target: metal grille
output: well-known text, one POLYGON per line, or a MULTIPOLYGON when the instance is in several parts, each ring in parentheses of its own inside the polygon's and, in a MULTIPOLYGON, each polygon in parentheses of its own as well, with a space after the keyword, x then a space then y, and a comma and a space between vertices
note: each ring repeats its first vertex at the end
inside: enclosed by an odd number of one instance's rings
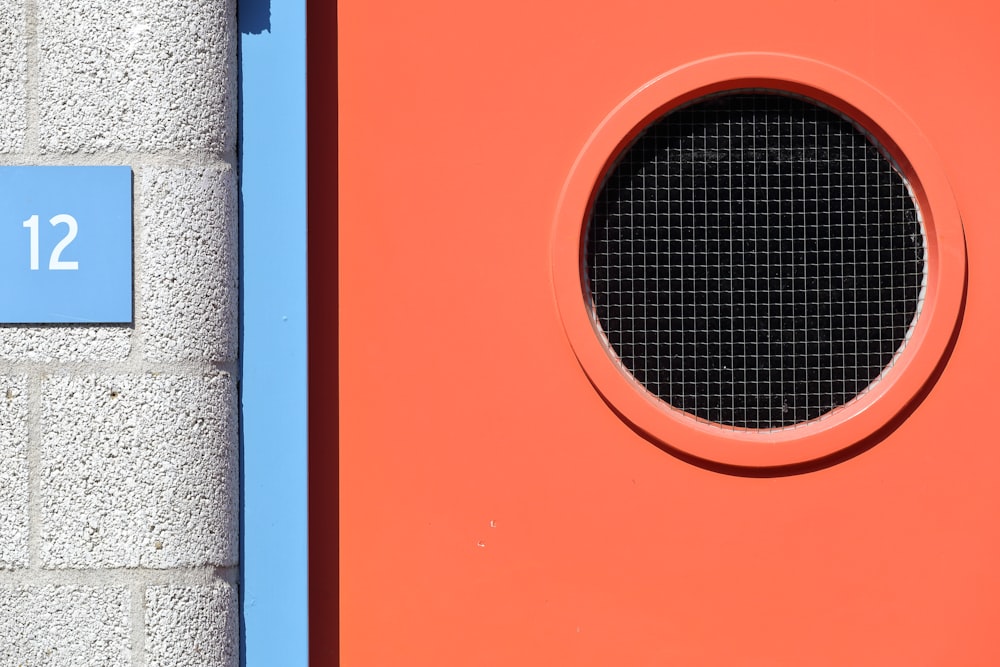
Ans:
POLYGON ((781 428, 815 419, 861 394, 888 369, 905 343, 922 305, 925 273, 925 239, 919 213, 906 181, 872 139, 839 114, 812 101, 771 91, 740 91, 702 99, 660 118, 642 132, 609 172, 593 205, 586 238, 585 275, 596 318, 623 366, 648 390, 675 408, 718 424, 759 429, 781 428))

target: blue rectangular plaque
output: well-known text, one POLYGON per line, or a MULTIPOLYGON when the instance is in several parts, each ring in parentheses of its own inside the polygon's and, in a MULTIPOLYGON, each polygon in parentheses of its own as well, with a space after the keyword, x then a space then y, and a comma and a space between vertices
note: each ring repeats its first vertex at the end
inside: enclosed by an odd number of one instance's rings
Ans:
POLYGON ((132 249, 132 168, 125 166, 18 166, 0 168, 0 323, 127 323, 132 321, 133 288, 132 249))

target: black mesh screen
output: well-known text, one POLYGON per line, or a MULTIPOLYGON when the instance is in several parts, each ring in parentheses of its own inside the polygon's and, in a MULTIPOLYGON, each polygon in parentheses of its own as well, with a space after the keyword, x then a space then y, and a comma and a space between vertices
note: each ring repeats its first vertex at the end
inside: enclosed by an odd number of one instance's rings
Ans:
POLYGON ((800 98, 757 91, 710 97, 665 115, 642 132, 607 176, 593 206, 586 239, 585 274, 595 312, 611 346, 627 370, 652 393, 676 408, 716 423, 764 430, 811 420, 851 400, 878 378, 903 344, 921 306, 924 273, 924 239, 917 209, 906 182, 869 138, 839 114, 800 98))

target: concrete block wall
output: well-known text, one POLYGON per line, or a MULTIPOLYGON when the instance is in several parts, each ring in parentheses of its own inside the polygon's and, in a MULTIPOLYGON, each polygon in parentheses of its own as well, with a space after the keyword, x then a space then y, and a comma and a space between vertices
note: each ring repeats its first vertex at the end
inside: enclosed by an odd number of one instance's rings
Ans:
POLYGON ((238 271, 236 127, 236 0, 1 0, 0 5, 0 165, 128 165, 133 168, 135 317, 132 325, 51 326, 0 325, 0 639, 0 666, 233 666, 238 664, 238 271))

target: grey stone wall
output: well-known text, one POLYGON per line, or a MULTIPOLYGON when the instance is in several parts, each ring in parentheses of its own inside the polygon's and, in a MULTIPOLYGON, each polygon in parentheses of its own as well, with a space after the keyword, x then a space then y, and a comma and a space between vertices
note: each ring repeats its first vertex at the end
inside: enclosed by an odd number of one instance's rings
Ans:
POLYGON ((237 305, 236 43, 235 0, 0 0, 0 165, 130 165, 134 175, 135 318, 133 326, 0 326, 0 665, 227 666, 238 664, 238 526, 237 305))

